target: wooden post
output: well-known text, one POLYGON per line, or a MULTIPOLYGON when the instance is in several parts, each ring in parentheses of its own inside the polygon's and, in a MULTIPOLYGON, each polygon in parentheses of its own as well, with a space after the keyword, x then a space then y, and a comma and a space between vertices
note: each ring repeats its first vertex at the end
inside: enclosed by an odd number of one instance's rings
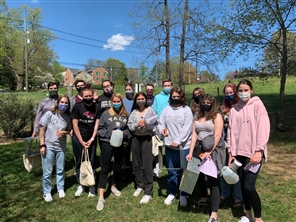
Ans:
POLYGON ((72 97, 73 91, 73 87, 72 86, 68 86, 68 96, 69 98, 72 97))

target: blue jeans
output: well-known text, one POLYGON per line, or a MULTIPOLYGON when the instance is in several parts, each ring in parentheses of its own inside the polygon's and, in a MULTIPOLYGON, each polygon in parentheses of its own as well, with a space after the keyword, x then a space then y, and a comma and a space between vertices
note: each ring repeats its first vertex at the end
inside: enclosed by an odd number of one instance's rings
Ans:
MULTIPOLYGON (((183 172, 183 169, 175 169, 177 168, 181 168, 181 159, 180 155, 182 154, 183 161, 184 165, 184 169, 186 168, 187 164, 186 156, 189 154, 189 149, 183 150, 176 150, 169 147, 165 146, 166 164, 166 166, 168 170, 167 180, 168 188, 168 194, 175 195, 176 195, 183 172)), ((181 196, 185 196, 188 194, 180 190, 180 194, 181 196)))
MULTIPOLYGON (((228 198, 230 196, 231 192, 231 185, 229 185, 224 179, 222 175, 220 178, 221 196, 221 197, 228 198)), ((241 185, 239 180, 237 183, 233 185, 233 189, 232 196, 234 200, 237 200, 242 201, 243 197, 242 199, 241 185)))
POLYGON ((56 167, 56 176, 57 190, 64 190, 65 174, 65 168, 64 170, 65 162, 65 152, 61 151, 57 151, 46 149, 46 154, 42 155, 42 161, 43 175, 42 179, 43 193, 46 194, 51 193, 52 185, 51 177, 52 175, 53 167, 55 161, 56 167))

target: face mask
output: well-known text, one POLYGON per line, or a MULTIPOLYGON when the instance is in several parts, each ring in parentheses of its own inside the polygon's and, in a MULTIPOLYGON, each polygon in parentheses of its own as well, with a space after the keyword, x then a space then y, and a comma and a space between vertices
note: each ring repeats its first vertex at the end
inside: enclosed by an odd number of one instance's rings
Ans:
POLYGON ((171 98, 171 104, 174 105, 181 105, 182 103, 181 99, 175 99, 171 98))
POLYGON ((122 105, 121 103, 115 103, 117 104, 112 103, 113 108, 115 109, 119 109, 122 105))
POLYGON ((199 104, 200 99, 200 95, 196 95, 198 96, 194 96, 194 102, 198 104, 199 104))
POLYGON ((56 90, 49 90, 49 98, 54 98, 58 97, 58 91, 56 90))
POLYGON ((78 91, 79 94, 83 88, 84 87, 79 87, 75 89, 78 91))
POLYGON ((225 97, 225 100, 229 101, 233 101, 234 99, 234 94, 230 95, 226 95, 225 97))
POLYGON ((211 110, 212 108, 212 106, 211 105, 203 104, 199 107, 201 107, 201 109, 207 112, 211 110))
POLYGON ((145 106, 146 102, 146 100, 142 100, 144 101, 138 101, 136 102, 139 107, 141 106, 145 106))
POLYGON ((132 91, 126 91, 125 94, 126 94, 126 98, 132 99, 134 94, 134 92, 132 91))
POLYGON ((111 86, 109 87, 104 89, 104 92, 107 94, 112 94, 113 90, 113 87, 111 86))
POLYGON ((238 97, 243 101, 247 101, 250 97, 250 93, 248 92, 238 92, 238 97))
POLYGON ((171 90, 171 88, 169 87, 165 87, 164 86, 163 91, 165 94, 169 94, 171 90))
POLYGON ((83 102, 88 105, 91 105, 93 102, 93 98, 83 98, 83 102))
POLYGON ((62 111, 62 112, 67 110, 69 106, 66 104, 59 104, 58 107, 59 110, 62 111))
POLYGON ((153 91, 147 91, 146 89, 146 93, 148 96, 152 96, 153 95, 153 91))

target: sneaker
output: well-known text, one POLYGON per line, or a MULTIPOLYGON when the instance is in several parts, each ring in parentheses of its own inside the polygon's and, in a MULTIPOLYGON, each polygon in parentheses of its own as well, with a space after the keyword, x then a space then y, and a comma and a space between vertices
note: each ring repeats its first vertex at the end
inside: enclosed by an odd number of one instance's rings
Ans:
POLYGON ((59 195, 59 198, 64 198, 66 196, 64 192, 64 190, 60 190, 58 191, 59 195))
POLYGON ((193 204, 193 208, 200 208, 206 206, 210 205, 209 204, 208 201, 205 202, 200 199, 200 200, 196 202, 193 204))
POLYGON ((105 199, 101 197, 99 197, 98 202, 96 208, 99 212, 100 211, 103 210, 105 202, 105 199))
POLYGON ((80 185, 79 184, 77 191, 75 193, 76 198, 77 197, 81 196, 84 191, 84 187, 80 185))
POLYGON ((158 168, 154 168, 153 171, 155 177, 159 177, 160 171, 160 169, 158 168))
POLYGON ((152 200, 152 196, 148 195, 144 195, 141 200, 140 203, 141 204, 147 204, 150 200, 151 198, 152 200))
POLYGON ((180 196, 180 207, 187 207, 187 197, 185 196, 180 196))
POLYGON ((254 221, 253 218, 249 219, 248 217, 244 216, 242 216, 239 221, 240 222, 253 222, 254 221))
POLYGON ((46 202, 50 202, 53 201, 51 194, 52 193, 47 193, 49 194, 44 194, 43 197, 46 202))
POLYGON ((216 218, 217 219, 213 218, 211 218, 207 221, 210 222, 218 222, 218 219, 216 218))
POLYGON ((121 196, 121 193, 115 186, 111 188, 111 192, 116 196, 118 197, 121 196))
POLYGON ((88 197, 95 197, 95 186, 91 186, 89 189, 88 197))
POLYGON ((173 201, 175 198, 175 196, 171 194, 170 193, 166 199, 165 198, 164 204, 167 205, 171 205, 173 201))
POLYGON ((133 195, 134 197, 138 197, 143 190, 142 188, 137 188, 133 195))

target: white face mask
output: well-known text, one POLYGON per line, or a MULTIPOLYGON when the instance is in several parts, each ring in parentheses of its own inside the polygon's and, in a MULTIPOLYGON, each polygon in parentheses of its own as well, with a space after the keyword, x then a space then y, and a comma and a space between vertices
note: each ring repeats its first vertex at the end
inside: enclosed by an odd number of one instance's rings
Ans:
POLYGON ((243 101, 247 101, 250 97, 250 93, 248 92, 238 92, 238 97, 243 101))

